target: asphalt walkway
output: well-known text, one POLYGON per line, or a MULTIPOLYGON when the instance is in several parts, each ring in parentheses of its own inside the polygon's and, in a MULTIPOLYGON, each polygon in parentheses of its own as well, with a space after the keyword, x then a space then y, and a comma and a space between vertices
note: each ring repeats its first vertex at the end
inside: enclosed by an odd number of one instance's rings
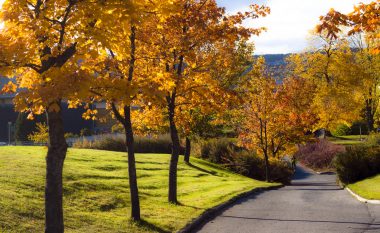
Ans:
POLYGON ((205 233, 298 233, 327 233, 331 232, 342 233, 380 233, 380 205, 374 205, 362 203, 357 200, 353 197, 345 190, 341 189, 336 183, 336 178, 335 174, 316 175, 302 168, 298 168, 291 186, 287 186, 281 189, 269 191, 243 199, 225 211, 202 227, 198 232, 205 233))

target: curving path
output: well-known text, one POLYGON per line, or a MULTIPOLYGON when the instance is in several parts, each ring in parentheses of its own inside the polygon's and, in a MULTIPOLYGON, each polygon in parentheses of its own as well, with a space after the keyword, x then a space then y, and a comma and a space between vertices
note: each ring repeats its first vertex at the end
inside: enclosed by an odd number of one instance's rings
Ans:
POLYGON ((347 191, 342 189, 336 185, 336 178, 335 174, 319 175, 311 173, 302 168, 298 168, 291 186, 287 186, 283 188, 258 194, 241 200, 202 227, 198 232, 205 233, 298 233, 327 233, 331 232, 342 233, 380 233, 380 205, 373 205, 361 203, 351 196, 347 191))

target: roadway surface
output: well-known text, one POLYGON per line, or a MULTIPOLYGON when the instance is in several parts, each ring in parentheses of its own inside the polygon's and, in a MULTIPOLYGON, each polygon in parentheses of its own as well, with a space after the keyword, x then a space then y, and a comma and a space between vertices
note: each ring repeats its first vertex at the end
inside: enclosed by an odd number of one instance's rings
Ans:
POLYGON ((309 172, 302 168, 298 167, 294 178, 291 185, 275 190, 264 192, 241 200, 210 221, 196 232, 203 233, 295 233, 327 233, 331 232, 342 233, 380 233, 380 205, 367 204, 359 202, 345 190, 341 189, 336 183, 336 176, 332 174, 320 175, 309 172))

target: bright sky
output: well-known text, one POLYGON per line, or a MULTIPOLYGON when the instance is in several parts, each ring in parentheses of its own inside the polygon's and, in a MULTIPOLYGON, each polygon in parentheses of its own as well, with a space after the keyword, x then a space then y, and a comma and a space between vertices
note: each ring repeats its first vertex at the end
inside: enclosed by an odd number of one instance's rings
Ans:
MULTIPOLYGON (((328 12, 330 8, 346 13, 352 12, 353 6, 361 2, 368 3, 373 0, 215 0, 222 6, 226 7, 227 11, 231 13, 248 10, 248 6, 253 3, 265 4, 271 8, 271 14, 265 18, 255 20, 247 21, 246 25, 253 27, 258 27, 265 26, 268 32, 265 32, 258 37, 253 38, 256 47, 255 54, 264 54, 287 53, 299 52, 303 50, 307 47, 307 39, 309 31, 313 29, 318 22, 319 16, 324 15, 328 12)), ((0 0, 0 9, 2 5, 5 0, 0 0)), ((3 26, 3 23, 0 23, 0 30, 3 26)))
POLYGON ((253 3, 265 4, 271 8, 271 14, 265 18, 246 22, 246 24, 253 27, 263 26, 267 27, 267 31, 259 36, 253 38, 256 47, 255 54, 263 54, 286 53, 299 52, 303 50, 307 47, 307 38, 309 31, 313 29, 319 20, 319 16, 324 15, 332 8, 343 13, 347 13, 353 11, 353 6, 361 2, 366 3, 372 2, 370 0, 216 0, 220 5, 226 7, 227 11, 232 13, 238 11, 242 11, 247 10, 249 5, 253 3))

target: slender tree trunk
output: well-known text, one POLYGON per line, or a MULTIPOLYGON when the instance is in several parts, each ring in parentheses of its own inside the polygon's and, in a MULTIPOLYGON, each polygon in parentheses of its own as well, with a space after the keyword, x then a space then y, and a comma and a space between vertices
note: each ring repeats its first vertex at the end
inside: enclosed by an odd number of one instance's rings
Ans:
POLYGON ((138 190, 136 170, 135 156, 134 149, 134 138, 131 120, 131 110, 130 106, 126 106, 124 109, 125 115, 125 125, 126 139, 126 143, 128 155, 128 165, 129 181, 131 200, 131 204, 132 208, 131 212, 131 216, 133 220, 138 221, 141 219, 140 216, 140 208, 138 190))
POLYGON ((186 138, 186 142, 185 149, 184 160, 186 163, 190 163, 191 146, 191 142, 189 138, 187 136, 186 138))
MULTIPOLYGON (((134 137, 131 118, 131 106, 124 106, 124 116, 121 115, 115 104, 116 103, 111 103, 112 110, 115 116, 119 122, 123 124, 125 130, 126 142, 126 146, 128 157, 128 166, 129 182, 131 202, 131 218, 136 221, 141 221, 140 211, 140 207, 138 189, 137 181, 136 166, 134 146, 134 137)), ((135 62, 136 60, 135 56, 136 48, 136 28, 133 24, 131 27, 131 33, 129 37, 131 43, 130 50, 130 55, 131 57, 129 63, 128 77, 127 78, 129 82, 132 82, 134 73, 135 62)), ((115 55, 111 52, 111 56, 115 57, 115 55)))
MULTIPOLYGON (((46 174, 45 197, 45 233, 63 233, 64 231, 63 209, 62 202, 63 195, 62 188, 62 178, 64 161, 65 159, 68 146, 64 136, 64 130, 62 116, 62 111, 53 112, 47 112, 47 119, 49 130, 49 136, 48 151, 46 159, 46 174)), ((58 100, 55 104, 62 104, 58 100)))
POLYGON ((170 163, 169 174, 169 186, 168 201, 171 203, 177 204, 177 169, 178 161, 180 150, 180 143, 178 133, 176 126, 174 117, 175 107, 175 95, 174 93, 172 97, 167 97, 168 103, 169 122, 170 124, 170 132, 172 143, 172 151, 170 163))
POLYGON ((373 110, 371 106, 371 100, 367 100, 366 103, 366 109, 365 107, 366 114, 365 112, 366 116, 366 120, 368 131, 370 132, 374 131, 374 117, 373 110))
POLYGON ((270 166, 269 162, 268 155, 267 153, 264 153, 265 161, 265 178, 266 182, 269 182, 270 180, 270 166))

